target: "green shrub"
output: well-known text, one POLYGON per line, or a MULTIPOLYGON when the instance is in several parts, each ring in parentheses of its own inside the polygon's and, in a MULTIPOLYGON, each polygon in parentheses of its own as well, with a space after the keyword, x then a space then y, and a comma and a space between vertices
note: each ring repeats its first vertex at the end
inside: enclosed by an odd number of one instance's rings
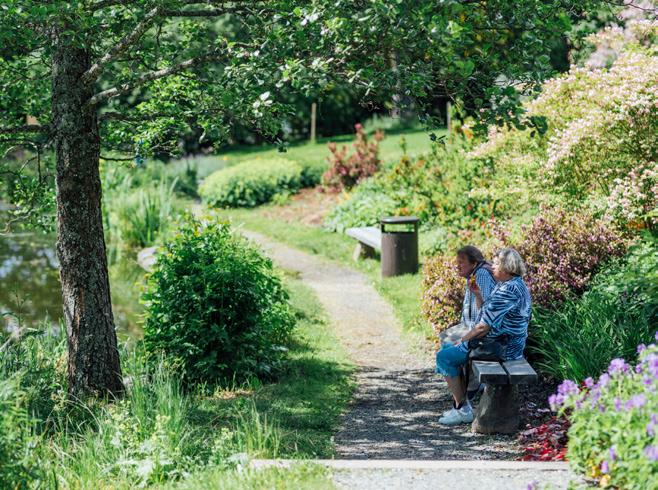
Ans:
POLYGON ((219 207, 252 207, 269 202, 276 194, 295 193, 300 188, 302 180, 302 169, 297 163, 281 158, 250 160, 231 167, 220 170, 210 175, 202 184, 199 189, 200 196, 208 204, 219 207))
POLYGON ((580 298, 567 301, 557 310, 536 309, 530 335, 531 340, 529 349, 541 357, 537 364, 545 373, 559 379, 569 379, 580 381, 589 376, 596 376, 603 372, 611 358, 620 357, 631 360, 636 357, 635 348, 638 344, 651 341, 657 327, 656 312, 658 300, 654 293, 658 287, 658 250, 651 242, 636 246, 624 261, 620 261, 595 276, 588 291, 580 298))
POLYGON ((378 182, 373 179, 369 179, 356 188, 355 192, 332 209, 325 219, 324 225, 326 229, 342 233, 348 228, 365 226, 378 225, 382 217, 395 215, 398 208, 397 202, 382 191, 378 182))
POLYGON ((326 172, 328 165, 327 163, 321 160, 301 160, 299 164, 301 167, 301 188, 314 187, 320 184, 322 179, 322 175, 326 172))
POLYGON ((570 380, 564 381, 558 388, 558 392, 549 399, 553 408, 568 416, 571 426, 568 431, 568 448, 567 457, 572 467, 579 472, 598 481, 600 487, 639 490, 658 488, 658 414, 655 409, 658 405, 658 347, 654 343, 648 347, 639 345, 640 360, 635 367, 629 365, 621 358, 611 360, 607 372, 603 373, 596 382, 589 377, 582 387, 570 380))
POLYGON ((146 346, 152 351, 162 351, 181 362, 187 382, 215 381, 235 377, 242 379, 251 375, 271 375, 279 365, 285 350, 284 345, 294 324, 286 292, 270 261, 244 239, 232 234, 228 223, 202 223, 190 218, 177 232, 171 242, 167 243, 165 252, 159 254, 155 270, 149 278, 147 288, 143 296, 146 307, 144 330, 146 346))

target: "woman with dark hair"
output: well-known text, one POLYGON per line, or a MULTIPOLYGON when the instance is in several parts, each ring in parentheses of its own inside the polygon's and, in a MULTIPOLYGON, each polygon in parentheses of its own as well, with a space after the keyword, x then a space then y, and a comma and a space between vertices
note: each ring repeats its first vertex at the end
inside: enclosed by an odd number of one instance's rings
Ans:
POLYGON ((440 333, 441 345, 450 345, 474 327, 480 312, 481 305, 487 300, 495 285, 491 266, 485 259, 481 251, 476 246, 468 245, 459 249, 456 254, 456 265, 457 273, 466 280, 465 290, 460 323, 440 333))

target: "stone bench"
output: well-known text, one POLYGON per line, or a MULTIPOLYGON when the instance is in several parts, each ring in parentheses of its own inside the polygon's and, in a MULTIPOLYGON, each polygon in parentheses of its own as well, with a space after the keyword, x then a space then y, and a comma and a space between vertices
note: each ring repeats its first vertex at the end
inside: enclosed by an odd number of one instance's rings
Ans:
POLYGON ((476 360, 472 361, 472 371, 477 380, 481 383, 485 383, 485 388, 475 413, 475 418, 472 425, 474 431, 480 433, 514 433, 518 430, 520 422, 518 394, 518 385, 536 383, 538 379, 538 375, 529 363, 524 358, 516 360, 502 362, 482 361, 476 360))
POLYGON ((381 230, 377 227, 372 226, 368 227, 362 227, 348 228, 345 233, 352 238, 356 239, 358 242, 352 257, 355 261, 361 258, 372 258, 376 257, 376 253, 381 251, 381 230))

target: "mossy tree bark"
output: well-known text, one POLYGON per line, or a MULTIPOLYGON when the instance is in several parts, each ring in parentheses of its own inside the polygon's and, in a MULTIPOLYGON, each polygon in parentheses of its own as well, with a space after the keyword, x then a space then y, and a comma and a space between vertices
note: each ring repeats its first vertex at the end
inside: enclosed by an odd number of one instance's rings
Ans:
POLYGON ((101 209, 101 185, 99 171, 100 141, 96 109, 88 103, 94 93, 92 84, 81 83, 80 78, 91 65, 90 50, 62 36, 56 41, 53 56, 52 87, 52 129, 54 133, 56 154, 57 248, 68 342, 68 368, 69 392, 72 396, 118 394, 122 392, 123 387, 111 301, 101 209))

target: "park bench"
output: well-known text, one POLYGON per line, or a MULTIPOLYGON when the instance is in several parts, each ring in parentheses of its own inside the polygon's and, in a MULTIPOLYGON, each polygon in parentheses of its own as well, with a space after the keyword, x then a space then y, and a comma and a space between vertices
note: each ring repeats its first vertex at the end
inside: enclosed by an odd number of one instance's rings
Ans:
POLYGON ((368 227, 360 227, 348 228, 345 233, 352 238, 356 239, 358 243, 353 254, 353 259, 356 261, 361 258, 374 258, 377 252, 381 252, 381 231, 379 227, 370 226, 368 227))
POLYGON ((472 360, 472 371, 477 380, 481 383, 485 383, 485 388, 476 411, 472 427, 475 432, 482 433, 513 433, 517 431, 520 423, 518 394, 518 385, 523 384, 529 384, 538 382, 537 373, 524 358, 516 360, 501 362, 472 360))

